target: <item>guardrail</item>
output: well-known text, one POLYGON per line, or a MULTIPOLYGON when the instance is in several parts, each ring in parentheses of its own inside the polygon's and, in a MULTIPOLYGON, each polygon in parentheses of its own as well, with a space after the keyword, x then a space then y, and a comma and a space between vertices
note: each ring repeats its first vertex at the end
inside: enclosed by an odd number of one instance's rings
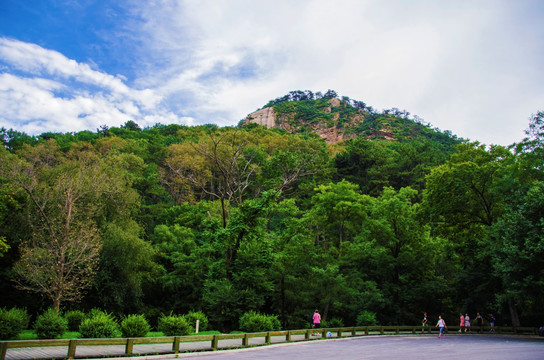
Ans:
MULTIPOLYGON (((219 340, 240 340, 240 345, 234 347, 248 347, 250 338, 264 338, 265 344, 270 344, 272 337, 286 337, 284 342, 299 341, 303 339, 293 340, 294 335, 304 335, 304 340, 311 340, 313 334, 320 334, 322 338, 333 337, 338 338, 371 335, 386 335, 406 333, 417 334, 425 333, 429 334, 438 332, 437 328, 430 326, 364 326, 362 327, 354 327, 307 329, 237 334, 205 335, 177 336, 161 337, 131 338, 99 339, 44 340, 30 340, 0 341, 0 360, 6 359, 8 349, 46 347, 67 347, 66 359, 76 359, 76 350, 78 346, 102 346, 121 345, 125 347, 124 356, 157 354, 155 352, 134 354, 134 345, 153 344, 172 344, 172 350, 165 353, 180 353, 180 343, 210 341, 210 350, 219 350, 219 340)), ((492 329, 495 333, 506 334, 528 334, 533 335, 538 334, 538 329, 531 327, 507 327, 471 326, 471 333, 489 333, 492 329)), ((456 326, 449 326, 448 332, 460 331, 461 327, 456 326)))

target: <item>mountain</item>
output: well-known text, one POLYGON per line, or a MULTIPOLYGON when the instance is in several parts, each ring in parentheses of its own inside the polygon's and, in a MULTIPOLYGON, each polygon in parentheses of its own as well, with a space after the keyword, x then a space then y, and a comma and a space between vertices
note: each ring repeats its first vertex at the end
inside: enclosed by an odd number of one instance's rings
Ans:
POLYGON ((246 126, 253 123, 270 128, 282 129, 290 133, 316 133, 328 143, 333 144, 347 140, 361 137, 370 140, 405 141, 429 139, 450 146, 455 144, 462 140, 448 132, 443 132, 422 123, 417 116, 413 119, 409 119, 410 113, 395 108, 378 112, 361 101, 353 100, 344 96, 340 98, 335 91, 330 90, 324 94, 298 90, 281 97, 270 101, 262 108, 250 114, 241 122, 241 126, 246 126))

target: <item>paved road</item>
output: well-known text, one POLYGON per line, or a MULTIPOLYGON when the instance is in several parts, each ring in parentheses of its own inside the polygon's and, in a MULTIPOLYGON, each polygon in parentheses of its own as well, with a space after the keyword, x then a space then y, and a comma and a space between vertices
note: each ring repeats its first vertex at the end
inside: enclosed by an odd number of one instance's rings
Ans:
MULTIPOLYGON (((291 343, 285 343, 241 349, 221 350, 211 353, 209 341, 203 342, 181 343, 181 350, 194 352, 187 353, 155 355, 124 358, 124 346, 78 346, 76 356, 90 358, 108 355, 124 360, 157 360, 177 358, 200 360, 232 360, 257 359, 261 360, 278 359, 285 360, 294 359, 299 360, 332 359, 337 360, 370 359, 392 359, 413 360, 426 359, 439 360, 452 359, 505 360, 529 360, 544 359, 544 337, 532 336, 484 335, 449 335, 441 340, 434 335, 416 335, 398 335, 368 336, 334 339, 323 339, 316 341, 302 341, 291 343)), ((49 347, 47 348, 30 348, 8 349, 6 360, 16 360, 66 358, 67 347, 49 347)), ((171 351, 171 344, 135 345, 134 352, 159 353, 171 351)), ((241 339, 220 341, 220 347, 240 346, 241 339)), ((253 338, 250 345, 263 345, 264 339, 253 338)), ((273 342, 284 341, 284 337, 277 337, 273 342)))
MULTIPOLYGON (((509 360, 539 360, 544 359, 544 338, 532 337, 519 337, 495 335, 496 336, 448 336, 444 339, 439 339, 434 336, 374 336, 306 342, 284 344, 236 350, 225 350, 214 352, 179 354, 179 358, 197 358, 194 360, 234 360, 257 359, 261 360, 278 359, 314 360, 319 359, 349 360, 358 359, 372 360, 377 359, 387 359, 418 360, 423 359, 444 360, 448 359, 509 360)), ((157 360, 174 357, 160 356, 146 357, 157 360)))

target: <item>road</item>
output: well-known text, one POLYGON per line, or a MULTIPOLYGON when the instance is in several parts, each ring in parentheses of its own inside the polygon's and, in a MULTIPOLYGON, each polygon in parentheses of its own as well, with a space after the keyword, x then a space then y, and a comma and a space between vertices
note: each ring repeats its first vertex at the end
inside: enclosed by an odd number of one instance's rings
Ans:
MULTIPOLYGON (((364 360, 387 359, 419 360, 423 359, 444 360, 448 359, 509 360, 539 360, 544 359, 544 338, 494 335, 490 336, 450 336, 440 339, 434 336, 410 336, 374 336, 282 344, 235 350, 222 350, 215 352, 207 352, 179 354, 178 358, 201 360, 232 360, 257 359, 261 360, 278 359, 286 360, 290 359, 303 360, 328 359, 341 360, 366 359, 364 360)), ((146 357, 154 360, 173 358, 174 356, 160 356, 146 357)))

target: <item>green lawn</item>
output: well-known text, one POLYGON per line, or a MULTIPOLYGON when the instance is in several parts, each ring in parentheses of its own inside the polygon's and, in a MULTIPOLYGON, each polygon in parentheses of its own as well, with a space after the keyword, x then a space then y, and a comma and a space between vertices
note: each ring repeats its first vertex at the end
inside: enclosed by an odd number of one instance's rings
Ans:
MULTIPOLYGON (((19 334, 17 340, 39 340, 34 330, 25 330, 19 334)), ((61 339, 76 339, 81 338, 81 334, 78 332, 73 332, 69 331, 64 333, 61 339)), ((222 333, 218 331, 211 330, 209 331, 202 331, 197 334, 193 333, 192 335, 218 335, 222 333)), ((164 336, 163 332, 155 331, 147 333, 146 337, 160 337, 164 336)), ((121 338, 121 335, 117 336, 121 338)))

